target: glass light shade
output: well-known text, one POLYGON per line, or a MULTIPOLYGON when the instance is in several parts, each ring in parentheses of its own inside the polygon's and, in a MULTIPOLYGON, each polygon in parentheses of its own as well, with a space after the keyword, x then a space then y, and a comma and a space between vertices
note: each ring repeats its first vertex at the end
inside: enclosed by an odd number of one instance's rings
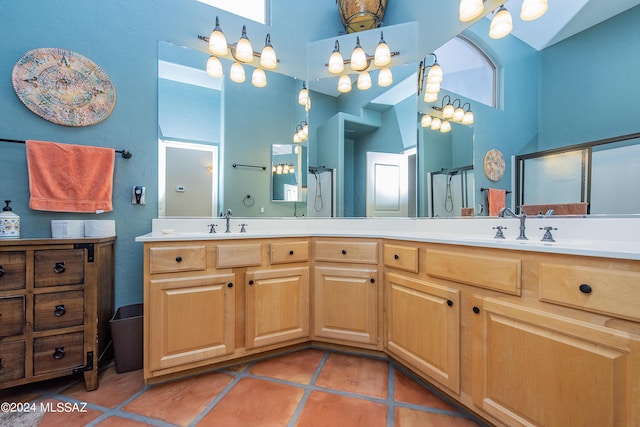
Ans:
POLYGON ((497 13, 494 16, 491 22, 490 27, 489 34, 490 38, 495 39, 499 39, 504 37, 508 35, 512 30, 512 19, 511 15, 508 10, 501 6, 497 13))
POLYGON ((298 134, 298 132, 294 132, 293 138, 293 142, 295 143, 299 143, 301 142, 300 138, 298 134))
POLYGON ((441 123, 440 130, 441 133, 446 133, 451 131, 451 125, 449 121, 447 120, 446 120, 441 123))
POLYGON ((432 118, 430 115, 426 114, 422 116, 421 123, 421 127, 425 128, 430 127, 430 126, 432 122, 432 118))
POLYGON ((215 78, 219 78, 223 76, 224 72, 223 71, 222 65, 219 59, 214 56, 210 56, 207 62, 206 67, 206 71, 208 75, 215 78))
POLYGON ((431 125, 431 130, 439 130, 441 126, 442 122, 440 118, 436 117, 435 116, 432 120, 431 125))
POLYGON ((216 25, 209 38, 209 50, 213 55, 223 56, 227 55, 228 51, 228 47, 226 39, 219 25, 219 20, 216 16, 216 25))
POLYGON ((339 42, 336 40, 334 50, 330 56, 328 63, 328 71, 333 74, 341 74, 344 70, 344 60, 339 50, 339 42))
POLYGON ((306 140, 303 130, 301 126, 299 130, 297 131, 300 142, 302 142, 306 140))
POLYGON ((433 93, 437 94, 440 90, 440 84, 438 83, 427 83, 425 88, 425 92, 428 93, 433 93))
POLYGON ((441 83, 443 79, 443 72, 441 67, 436 61, 429 69, 428 73, 427 74, 427 83, 441 83))
POLYGON ((451 103, 449 103, 443 108, 442 112, 443 118, 448 119, 452 118, 454 114, 455 109, 451 103))
POLYGON ((265 72, 261 69, 259 68, 255 68, 252 75, 252 79, 251 81, 254 86, 261 88, 266 86, 267 84, 267 80, 265 72))
POLYGON ((276 53, 274 49, 271 45, 265 45, 261 53, 260 62, 261 67, 267 69, 272 70, 277 68, 277 58, 276 53))
POLYGON ((461 0, 459 8, 459 20, 463 22, 470 21, 480 16, 484 10, 483 0, 461 0))
POLYGON ((351 91, 352 87, 351 80, 349 76, 350 75, 345 74, 340 77, 338 84, 338 91, 342 93, 346 93, 351 91))
POLYGON ((280 163, 276 168, 276 173, 278 174, 282 174, 283 172, 283 167, 280 163))
POLYGON ((379 67, 385 67, 390 64, 391 60, 391 54, 390 49, 386 42, 383 39, 382 32, 380 41, 377 46, 374 55, 374 64, 379 67))
POLYGON ((520 17, 523 21, 529 21, 534 20, 542 16, 546 12, 548 8, 548 4, 547 0, 524 0, 521 8, 520 17))
POLYGON ((391 70, 388 67, 380 69, 378 76, 378 86, 382 87, 386 87, 391 85, 393 82, 393 76, 391 70))
POLYGON ((474 120, 474 116, 472 112, 469 110, 470 111, 466 111, 462 120, 462 123, 465 124, 473 124, 474 120))
POLYGON ((249 63, 253 61, 253 49, 251 44, 246 34, 246 26, 243 26, 242 35, 237 43, 235 53, 235 58, 239 61, 246 63, 249 63))
POLYGON ((307 102, 305 106, 305 111, 309 111, 311 108, 311 99, 309 96, 307 102))
POLYGON ((305 123, 302 128, 303 133, 305 137, 305 140, 308 136, 308 125, 309 124, 305 123))
POLYGON ((357 81, 357 88, 360 90, 367 90, 371 88, 372 84, 371 78, 369 72, 365 71, 361 71, 363 72, 360 72, 357 81))
POLYGON ((303 86, 298 95, 298 101, 299 105, 301 105, 306 106, 309 100, 309 94, 308 90, 304 84, 303 82, 303 86))
POLYGON ((424 102, 429 103, 436 102, 438 98, 438 93, 433 93, 425 92, 424 98, 424 102))
POLYGON ((229 76, 231 80, 237 83, 241 83, 245 81, 246 80, 245 73, 243 66, 238 62, 234 62, 231 67, 229 76))
POLYGON ((350 62, 350 67, 355 71, 360 71, 365 70, 368 66, 366 54, 363 48, 360 46, 359 37, 357 37, 356 47, 354 49, 351 55, 350 62))
POLYGON ((454 112, 453 115, 452 120, 455 122, 461 122, 464 116, 464 111, 461 107, 457 107, 454 112))
POLYGON ((272 165, 272 172, 274 172, 275 174, 276 170, 276 166, 274 165, 272 165))

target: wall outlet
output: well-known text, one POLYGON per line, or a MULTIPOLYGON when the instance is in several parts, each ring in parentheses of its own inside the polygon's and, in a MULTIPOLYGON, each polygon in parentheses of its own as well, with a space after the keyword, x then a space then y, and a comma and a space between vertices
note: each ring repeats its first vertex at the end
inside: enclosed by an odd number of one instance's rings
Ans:
POLYGON ((137 205, 145 205, 145 198, 146 188, 143 186, 134 186, 132 189, 132 204, 137 205))

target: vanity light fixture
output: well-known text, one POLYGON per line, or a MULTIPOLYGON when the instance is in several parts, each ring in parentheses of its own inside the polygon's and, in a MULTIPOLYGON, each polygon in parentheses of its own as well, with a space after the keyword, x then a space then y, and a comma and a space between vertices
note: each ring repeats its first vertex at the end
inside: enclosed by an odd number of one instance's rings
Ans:
POLYGON ((449 119, 453 118, 455 110, 455 109, 449 95, 445 95, 442 99, 442 108, 441 106, 442 117, 445 119, 449 119), (449 100, 445 106, 445 98, 449 100))
POLYGON ((352 87, 351 79, 349 75, 348 74, 344 74, 339 78, 338 87, 338 91, 342 93, 346 93, 351 91, 352 87))
POLYGON ((510 13, 503 5, 495 12, 491 21, 489 33, 489 37, 493 39, 498 39, 502 38, 506 36, 511 32, 513 27, 512 22, 512 18, 510 13))
POLYGON ((234 61, 230 71, 229 76, 232 81, 240 83, 245 81, 246 79, 242 63, 253 64, 257 57, 259 66, 256 67, 252 75, 252 83, 257 87, 265 87, 267 83, 264 69, 273 70, 277 68, 278 59, 275 50, 272 46, 269 33, 267 33, 265 40, 265 45, 260 53, 254 52, 246 31, 246 26, 243 24, 241 37, 236 44, 228 44, 225 36, 220 27, 219 18, 216 16, 215 27, 208 38, 198 34, 198 39, 207 42, 209 51, 211 55, 207 62, 206 69, 208 74, 215 78, 221 78, 224 74, 219 57, 225 57, 234 61))
POLYGON ((436 117, 434 117, 431 122, 430 129, 433 130, 439 130, 441 127, 442 121, 440 118, 436 117))
POLYGON ((389 47, 384 40, 383 36, 383 32, 381 32, 380 40, 376 48, 374 55, 374 65, 380 67, 384 67, 388 66, 391 62, 391 52, 389 47))
POLYGON ((432 118, 431 115, 427 114, 424 114, 421 119, 421 127, 425 128, 430 127, 432 122, 432 118))
POLYGON ((357 81, 357 88, 360 90, 367 90, 371 88, 372 84, 371 77, 368 71, 364 71, 360 72, 357 81))
POLYGON ((350 66, 352 70, 357 72, 365 70, 369 66, 369 62, 366 54, 364 50, 360 44, 359 36, 357 36, 356 41, 356 45, 351 55, 350 66))
POLYGON ((303 81, 302 89, 299 91, 298 98, 298 103, 301 105, 306 106, 309 102, 309 92, 307 88, 306 87, 306 83, 303 81))
POLYGON ((382 87, 386 87, 391 85, 393 82, 393 77, 391 71, 388 67, 387 67, 380 69, 378 76, 378 86, 382 87))
POLYGON ((456 99, 453 103, 454 107, 455 107, 453 115, 451 119, 452 121, 460 123, 463 119, 465 112, 461 104, 462 104, 460 100, 456 99), (455 104, 457 100, 458 105, 456 108, 455 104))
POLYGON ((461 0, 459 8, 459 20, 463 22, 471 21, 477 18, 481 15, 484 10, 483 0, 461 0))
POLYGON ((462 107, 463 111, 465 106, 468 105, 468 109, 464 111, 464 115, 461 123, 469 125, 474 123, 474 116, 472 111, 471 110, 470 103, 466 102, 466 103, 462 105, 462 107))
POLYGON ((299 143, 304 142, 308 140, 308 125, 306 120, 305 120, 300 123, 300 124, 296 126, 296 129, 293 136, 293 142, 295 143, 299 143))
POLYGON ((440 132, 442 133, 446 133, 451 131, 451 125, 449 120, 443 120, 440 127, 440 132))
POLYGON ((344 70, 344 66, 345 62, 340 52, 339 44, 339 40, 336 40, 333 51, 330 56, 329 61, 327 65, 328 67, 328 71, 333 74, 341 74, 344 70))
POLYGON ((463 104, 461 100, 457 98, 452 101, 449 95, 445 95, 442 99, 441 106, 431 106, 432 109, 440 112, 443 120, 440 125, 436 124, 437 127, 434 129, 433 121, 438 117, 434 117, 431 122, 423 116, 421 123, 422 127, 427 127, 431 124, 431 129, 436 130, 440 129, 442 133, 450 131, 450 123, 446 125, 443 123, 450 121, 470 125, 474 123, 474 117, 469 101, 463 104), (442 130, 441 126, 449 127, 449 130, 442 130))
POLYGON ((441 83, 443 79, 443 72, 441 67, 438 63, 436 53, 431 53, 420 62, 418 76, 418 95, 420 95, 424 89, 424 102, 429 103, 437 101, 441 83), (433 56, 434 60, 431 65, 427 65, 427 57, 433 56))
POLYGON ((548 4, 547 0, 524 0, 521 7, 520 18, 524 21, 528 21, 537 19, 546 13, 548 9, 548 4))

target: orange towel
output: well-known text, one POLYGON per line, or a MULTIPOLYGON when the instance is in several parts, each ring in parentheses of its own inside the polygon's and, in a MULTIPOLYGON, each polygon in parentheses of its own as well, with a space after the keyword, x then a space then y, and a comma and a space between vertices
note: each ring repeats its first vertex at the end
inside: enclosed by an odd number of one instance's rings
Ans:
POLYGON ((501 189, 488 188, 488 194, 489 216, 498 216, 500 210, 505 207, 505 199, 506 191, 501 189))
POLYGON ((69 144, 62 144, 44 141, 26 141, 26 149, 29 179, 30 199, 30 208, 36 210, 63 212, 105 212, 112 211, 112 191, 115 150, 111 148, 93 147, 69 144))

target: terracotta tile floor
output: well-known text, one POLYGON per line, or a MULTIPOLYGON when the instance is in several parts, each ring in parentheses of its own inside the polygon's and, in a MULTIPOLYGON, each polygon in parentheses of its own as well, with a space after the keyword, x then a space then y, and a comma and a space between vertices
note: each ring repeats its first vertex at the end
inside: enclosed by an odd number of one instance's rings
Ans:
POLYGON ((86 392, 80 378, 69 377, 0 391, 0 401, 48 403, 86 406, 83 411, 61 412, 46 411, 39 426, 119 426, 196 426, 251 427, 255 426, 354 427, 399 427, 416 426, 423 427, 474 426, 481 425, 469 415, 436 396, 405 370, 387 360, 318 349, 307 349, 222 370, 152 386, 144 386, 142 370, 117 374, 113 365, 101 373, 99 387, 96 391, 86 392))

